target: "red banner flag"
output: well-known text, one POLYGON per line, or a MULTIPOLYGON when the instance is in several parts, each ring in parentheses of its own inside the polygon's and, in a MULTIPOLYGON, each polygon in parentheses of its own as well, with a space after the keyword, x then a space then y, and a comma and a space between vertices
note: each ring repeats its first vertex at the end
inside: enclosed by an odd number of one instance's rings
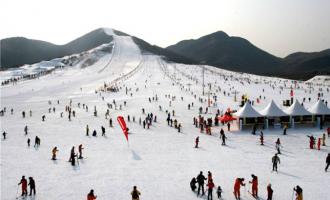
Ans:
POLYGON ((128 129, 125 122, 124 118, 122 116, 118 116, 117 119, 118 122, 122 129, 127 141, 128 141, 128 129))

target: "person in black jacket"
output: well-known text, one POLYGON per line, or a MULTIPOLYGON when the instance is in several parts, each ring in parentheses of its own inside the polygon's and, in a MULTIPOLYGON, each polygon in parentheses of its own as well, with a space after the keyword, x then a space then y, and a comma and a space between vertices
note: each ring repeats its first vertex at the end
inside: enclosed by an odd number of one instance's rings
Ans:
POLYGON ((203 174, 203 173, 201 170, 200 173, 197 177, 198 189, 197 195, 201 194, 200 193, 200 189, 202 189, 202 195, 206 194, 204 192, 204 181, 207 180, 203 174))
POLYGON ((328 169, 330 164, 330 153, 328 153, 328 155, 326 159, 326 166, 325 171, 327 172, 328 169))
POLYGON ((33 195, 34 195, 36 194, 35 183, 34 179, 31 177, 29 177, 29 184, 28 184, 30 187, 30 192, 29 196, 31 196, 32 195, 32 191, 33 191, 33 195))

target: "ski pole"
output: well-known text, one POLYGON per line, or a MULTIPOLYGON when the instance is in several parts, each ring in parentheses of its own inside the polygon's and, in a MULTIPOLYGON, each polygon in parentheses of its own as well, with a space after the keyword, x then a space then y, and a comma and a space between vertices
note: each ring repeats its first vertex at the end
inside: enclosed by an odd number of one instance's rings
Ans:
POLYGON ((17 197, 18 194, 19 186, 18 184, 16 193, 15 198, 18 199, 18 195, 17 197))

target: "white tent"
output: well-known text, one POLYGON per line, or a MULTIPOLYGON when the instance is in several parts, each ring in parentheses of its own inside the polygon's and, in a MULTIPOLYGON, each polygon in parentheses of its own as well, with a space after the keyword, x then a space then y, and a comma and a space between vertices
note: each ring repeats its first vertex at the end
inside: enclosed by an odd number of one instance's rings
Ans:
POLYGON ((240 117, 241 118, 251 118, 262 117, 262 115, 255 110, 251 105, 250 103, 246 102, 244 106, 238 111, 233 115, 240 117))
POLYGON ((283 111, 286 113, 291 116, 298 116, 313 115, 308 111, 300 104, 298 100, 296 100, 290 107, 283 111))
POLYGON ((287 116, 287 114, 282 111, 274 102, 273 99, 264 109, 260 111, 260 114, 266 117, 276 117, 287 116))
POLYGON ((315 115, 330 115, 330 109, 320 100, 318 101, 312 106, 308 109, 308 111, 315 115))

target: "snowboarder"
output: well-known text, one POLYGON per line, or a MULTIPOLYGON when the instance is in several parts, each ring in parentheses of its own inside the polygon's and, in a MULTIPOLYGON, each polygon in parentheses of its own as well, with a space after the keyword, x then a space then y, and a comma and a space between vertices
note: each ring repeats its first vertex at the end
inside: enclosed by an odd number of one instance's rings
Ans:
POLYGON ((207 180, 203 174, 203 173, 201 170, 200 173, 197 177, 198 188, 197 197, 200 193, 200 189, 202 189, 202 195, 204 195, 204 181, 207 180))
POLYGON ((195 148, 198 148, 199 140, 199 136, 197 136, 195 140, 195 148))
POLYGON ((31 196, 32 195, 32 191, 33 191, 33 195, 35 195, 36 193, 35 185, 35 181, 34 181, 33 177, 29 177, 29 184, 28 184, 30 187, 30 192, 29 196, 31 196))
POLYGON ((142 194, 138 191, 136 186, 133 186, 133 191, 131 192, 132 200, 139 200, 139 196, 142 194))
POLYGON ((279 159, 278 154, 275 154, 272 158, 273 167, 272 171, 276 171, 277 173, 277 165, 280 164, 280 157, 279 159))
POLYGON ((56 160, 56 154, 58 150, 56 146, 55 146, 52 151, 52 160, 56 160))
POLYGON ((208 188, 208 194, 207 198, 208 200, 212 200, 213 198, 213 189, 215 186, 213 182, 213 179, 209 179, 207 186, 208 188))
POLYGON ((93 189, 88 193, 87 198, 87 200, 94 200, 98 197, 95 195, 94 194, 94 190, 93 189))
POLYGON ((256 198, 258 197, 258 177, 253 174, 250 176, 252 177, 252 181, 248 182, 252 184, 252 196, 256 198))
POLYGON ((328 155, 326 159, 326 166, 325 171, 327 172, 328 169, 330 164, 330 153, 328 153, 328 155))
POLYGON ((303 200, 303 192, 302 188, 298 185, 294 188, 293 189, 296 193, 296 200, 303 200))
POLYGON ((21 185, 22 191, 21 197, 22 196, 27 196, 27 179, 26 181, 25 176, 22 176, 22 178, 20 182, 17 184, 20 185, 21 183, 22 187, 21 185))
POLYGON ((236 178, 234 186, 234 193, 233 191, 236 200, 240 200, 240 188, 241 186, 245 186, 244 179, 245 178, 236 178))
POLYGON ((218 186, 217 191, 217 195, 218 199, 220 199, 222 194, 222 190, 221 186, 218 186))
POLYGON ((195 177, 193 177, 190 183, 191 190, 194 191, 196 190, 196 184, 197 182, 195 177))
POLYGON ((82 159, 83 158, 82 153, 83 148, 84 149, 82 144, 81 143, 78 147, 79 156, 78 159, 82 159))
POLYGON ((272 200, 273 193, 273 189, 271 188, 271 184, 268 184, 267 189, 267 200, 272 200))

